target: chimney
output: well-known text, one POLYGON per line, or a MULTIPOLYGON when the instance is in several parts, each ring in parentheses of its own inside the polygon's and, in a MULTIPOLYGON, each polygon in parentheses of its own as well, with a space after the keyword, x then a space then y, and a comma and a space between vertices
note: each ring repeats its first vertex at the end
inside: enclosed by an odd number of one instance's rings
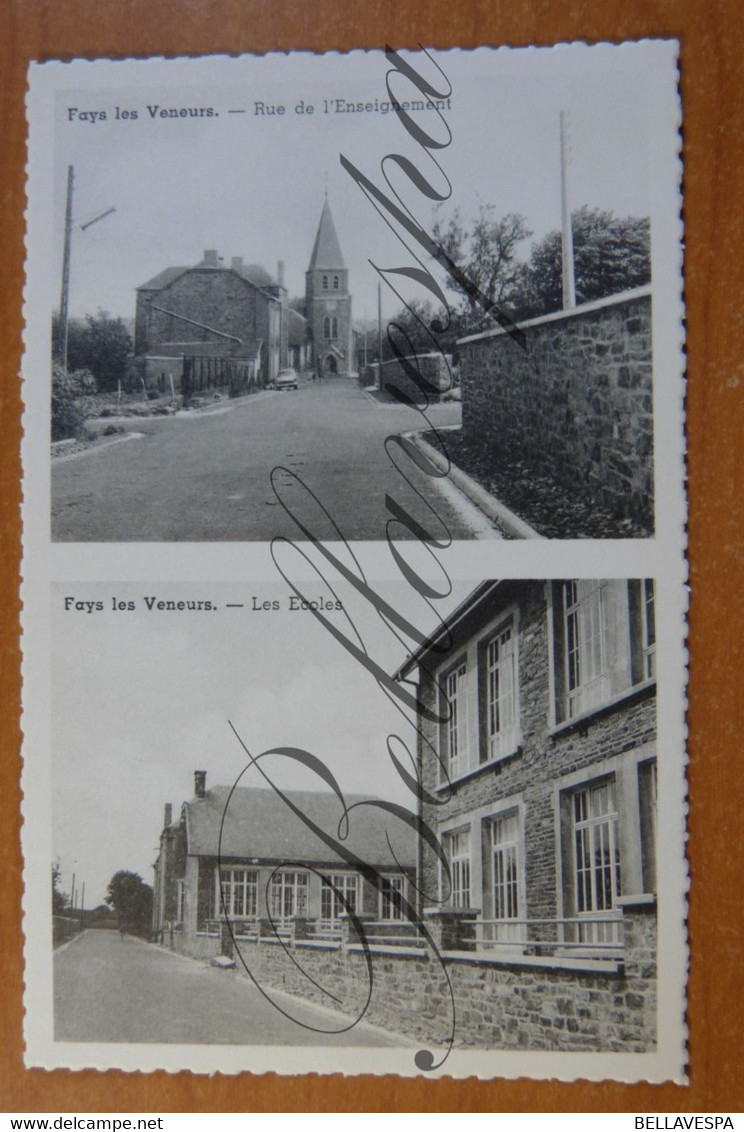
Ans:
POLYGON ((195 797, 202 800, 205 796, 206 790, 206 771, 200 770, 194 771, 194 785, 195 797))
POLYGON ((172 803, 166 803, 164 809, 164 828, 169 828, 172 823, 172 803))
POLYGON ((219 267, 217 249, 209 249, 204 251, 203 266, 211 268, 215 268, 219 267))
POLYGON ((279 286, 284 286, 284 260, 277 260, 277 282, 279 286))
POLYGON ((243 256, 233 256, 231 261, 231 265, 232 269, 239 272, 242 271, 243 265, 243 256))

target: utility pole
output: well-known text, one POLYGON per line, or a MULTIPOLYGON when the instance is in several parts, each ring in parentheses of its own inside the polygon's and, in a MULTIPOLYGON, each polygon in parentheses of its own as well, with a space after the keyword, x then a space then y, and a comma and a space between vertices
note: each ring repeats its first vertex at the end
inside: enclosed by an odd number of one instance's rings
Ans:
POLYGON ((378 371, 378 385, 381 390, 383 385, 382 374, 382 364, 383 360, 382 349, 382 311, 381 288, 381 283, 378 282, 378 371))
POLYGON ((74 179, 74 168, 71 164, 68 169, 63 259, 60 307, 60 338, 59 355, 62 366, 67 368, 68 334, 68 318, 69 296, 71 242, 73 193, 74 179))
MULTIPOLYGON (((71 244, 73 217, 74 168, 71 164, 68 169, 64 240, 62 276, 60 307, 60 334, 59 359, 63 367, 67 369, 69 309, 71 244)), ((85 231, 94 224, 104 219, 116 211, 115 207, 110 207, 80 226, 81 231, 85 231)))
POLYGON ((571 213, 568 197, 567 178, 568 150, 566 122, 566 111, 560 110, 560 145, 561 191, 562 242, 562 288, 563 310, 574 309, 576 304, 574 260, 571 213))

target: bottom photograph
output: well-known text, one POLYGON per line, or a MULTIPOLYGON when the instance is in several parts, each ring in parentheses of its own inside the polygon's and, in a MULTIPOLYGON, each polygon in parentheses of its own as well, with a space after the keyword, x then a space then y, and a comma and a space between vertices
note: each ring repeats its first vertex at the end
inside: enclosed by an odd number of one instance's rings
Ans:
POLYGON ((51 711, 51 868, 53 1035, 58 1064, 297 1072, 336 1066, 339 1071, 661 1079, 682 1066, 684 990, 676 976, 677 953, 684 954, 684 905, 675 890, 684 874, 681 802, 664 800, 664 759, 682 781, 682 751, 657 743, 657 654, 654 580, 491 580, 455 586, 445 602, 412 601, 400 586, 286 584, 140 587, 64 584, 53 591, 51 711))

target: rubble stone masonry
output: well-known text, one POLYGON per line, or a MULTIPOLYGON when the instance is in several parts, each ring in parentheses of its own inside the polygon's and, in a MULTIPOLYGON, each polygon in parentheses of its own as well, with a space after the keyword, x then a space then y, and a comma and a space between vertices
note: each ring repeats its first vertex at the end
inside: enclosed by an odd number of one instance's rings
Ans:
MULTIPOLYGON (((372 948, 371 996, 363 1019, 435 1050, 443 1048, 452 1022, 452 1003, 444 971, 450 979, 455 1006, 455 1047, 576 1051, 646 1052, 654 1048, 656 1038, 655 943, 656 929, 655 906, 651 903, 625 909, 625 962, 586 963, 573 969, 559 960, 532 960, 528 957, 496 960, 474 955, 446 955, 443 966, 424 951, 397 952, 393 949, 372 948)), ((276 942, 242 942, 236 966, 239 974, 247 969, 265 991, 275 988, 355 1017, 363 1012, 370 985, 366 959, 360 947, 346 950, 335 945, 299 944, 288 951, 276 942)), ((219 949, 217 939, 211 940, 215 955, 219 949)), ((329 1018, 329 1031, 340 1027, 329 1018)), ((279 1004, 291 1013, 285 998, 279 1004)))
POLYGON ((522 323, 526 349, 500 328, 470 337, 459 342, 464 437, 482 442, 500 466, 518 460, 588 498, 608 507, 620 517, 633 517, 653 530, 653 401, 650 287, 522 323))

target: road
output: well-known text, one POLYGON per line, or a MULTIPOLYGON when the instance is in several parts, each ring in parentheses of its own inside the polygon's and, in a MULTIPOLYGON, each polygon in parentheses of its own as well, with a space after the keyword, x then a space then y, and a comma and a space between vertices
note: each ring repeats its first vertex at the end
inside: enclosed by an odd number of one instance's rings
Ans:
MULTIPOLYGON (((437 538, 471 539, 484 520, 459 499, 455 489, 420 470, 395 447, 391 450, 402 470, 398 471, 385 447, 385 438, 410 430, 421 431, 427 425, 416 408, 377 402, 346 379, 301 385, 299 391, 267 392, 226 404, 222 411, 131 421, 126 427, 145 433, 142 437, 54 461, 52 476, 52 537, 59 541, 266 541, 280 535, 297 540, 304 537, 296 517, 320 540, 386 538, 387 495, 437 538), (272 469, 288 469, 275 475, 276 491, 271 486, 272 469)), ((459 422, 460 408, 455 404, 431 405, 427 415, 436 428, 459 422)), ((394 539, 414 537, 406 524, 395 523, 390 532, 394 539)))
POLYGON ((202 964, 113 931, 87 931, 55 954, 54 967, 55 1040, 74 1042, 133 1042, 199 1044, 357 1046, 400 1046, 398 1039, 361 1023, 344 1033, 327 1033, 346 1024, 348 1020, 287 996, 276 997, 281 1006, 304 1024, 290 1020, 272 1006, 247 978, 202 964))

